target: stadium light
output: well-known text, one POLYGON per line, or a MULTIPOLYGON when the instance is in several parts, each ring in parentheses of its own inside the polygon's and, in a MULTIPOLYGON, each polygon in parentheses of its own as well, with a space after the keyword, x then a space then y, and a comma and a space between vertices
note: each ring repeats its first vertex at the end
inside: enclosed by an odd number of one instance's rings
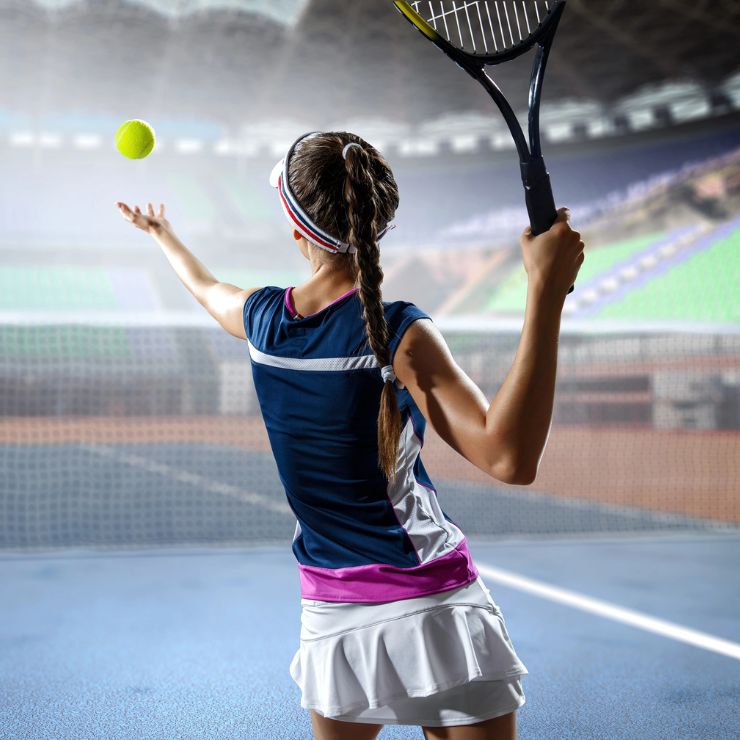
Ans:
POLYGON ((585 126, 586 132, 585 138, 597 138, 609 135, 614 133, 614 125, 612 121, 606 117, 598 117, 587 123, 579 124, 585 126))
POLYGON ((291 145, 293 141, 285 140, 276 140, 269 143, 269 150, 271 155, 277 157, 284 155, 291 145))
POLYGON ((682 123, 680 122, 706 117, 712 113, 710 101, 706 96, 697 97, 680 100, 671 106, 672 123, 682 123))
POLYGON ((549 106, 541 114, 541 123, 548 139, 553 142, 566 141, 576 139, 582 140, 605 135, 613 130, 605 114, 604 106, 597 101, 583 100, 566 100, 549 106))
POLYGON ((401 156, 433 156, 437 154, 439 150, 438 141, 431 139, 417 139, 409 138, 398 141, 398 151, 401 156))
POLYGON ((214 154, 221 156, 235 155, 239 150, 232 141, 227 139, 222 139, 215 143, 212 150, 214 154))
POLYGON ((514 149, 515 145, 511 136, 506 132, 501 132, 503 133, 496 134, 489 138, 491 145, 494 150, 501 150, 514 149))
MULTIPOLYGON (((542 114, 543 135, 553 143, 592 139, 610 135, 627 135, 645 129, 675 125, 687 121, 723 114, 740 107, 740 73, 727 79, 712 91, 693 83, 671 83, 645 88, 616 102, 607 109, 598 101, 568 100, 548 107, 542 114)), ((384 151, 395 150, 402 156, 431 156, 438 153, 463 154, 482 150, 488 147, 494 151, 511 150, 513 143, 503 123, 494 115, 473 111, 443 115, 416 126, 384 118, 336 121, 325 129, 355 131, 384 151)), ((198 134, 189 121, 170 121, 168 130, 175 138, 159 136, 154 154, 158 154, 171 145, 174 152, 185 155, 203 151, 219 156, 252 157, 266 155, 280 157, 298 135, 312 128, 308 123, 293 119, 270 119, 243 125, 228 139, 221 130, 212 136, 198 134)), ((68 140, 77 149, 90 150, 102 147, 108 135, 106 131, 83 130, 73 133, 64 125, 60 130, 49 129, 40 133, 22 129, 7 133, 6 143, 17 148, 37 146, 57 150, 68 140)), ((527 117, 521 110, 517 115, 521 120, 527 117)))
POLYGON ((377 118, 366 118, 346 119, 333 122, 326 130, 345 131, 350 131, 355 133, 368 141, 381 151, 386 151, 395 147, 397 142, 410 137, 415 133, 410 125, 389 119, 375 117, 377 118))
POLYGON ((182 138, 175 141, 174 147, 177 152, 187 154, 199 152, 203 149, 203 143, 201 140, 192 138, 182 138))
POLYGON ((479 137, 474 134, 466 135, 458 134, 452 136, 450 142, 452 152, 460 153, 471 152, 477 149, 479 141, 479 137))
POLYGON ((497 117, 475 112, 461 112, 463 113, 447 114, 424 123, 417 129, 420 135, 437 139, 445 139, 453 143, 455 137, 467 137, 471 136, 478 137, 490 136, 492 132, 503 128, 503 125, 497 117))
POLYGON ((555 143, 569 140, 569 139, 573 138, 573 125, 570 123, 565 121, 561 121, 543 127, 545 135, 548 141, 555 143))
POLYGON ((652 127, 655 123, 655 117, 653 109, 646 109, 644 110, 635 110, 628 114, 632 130, 637 131, 652 127))
POLYGON ((673 81, 658 85, 649 85, 642 88, 635 93, 624 98, 616 104, 614 110, 621 115, 629 117, 633 131, 658 125, 667 127, 684 121, 706 117, 712 113, 708 92, 698 84, 693 82, 677 82, 673 81))
POLYGON ((721 91, 728 97, 735 109, 740 109, 740 72, 739 72, 727 78, 721 87, 721 91))
POLYGON ((9 140, 11 147, 28 147, 33 145, 35 140, 33 133, 26 131, 12 132, 9 138, 9 140))
POLYGON ((102 144, 102 137, 96 134, 79 134, 73 137, 73 145, 77 148, 84 150, 98 149, 102 144))

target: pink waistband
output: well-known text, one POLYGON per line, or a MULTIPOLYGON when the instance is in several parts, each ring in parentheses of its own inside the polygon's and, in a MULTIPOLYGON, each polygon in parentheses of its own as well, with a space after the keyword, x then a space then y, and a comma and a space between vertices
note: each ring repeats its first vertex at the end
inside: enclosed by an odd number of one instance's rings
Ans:
POLYGON ((382 563, 332 569, 298 564, 302 598, 326 601, 349 602, 385 602, 428 595, 464 586, 476 579, 479 574, 467 546, 467 542, 464 538, 455 549, 443 556, 411 568, 403 568, 382 563))

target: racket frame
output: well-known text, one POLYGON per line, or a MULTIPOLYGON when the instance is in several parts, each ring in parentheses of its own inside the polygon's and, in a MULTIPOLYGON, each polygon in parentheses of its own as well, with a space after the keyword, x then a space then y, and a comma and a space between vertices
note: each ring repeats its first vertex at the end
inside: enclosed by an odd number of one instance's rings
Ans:
MULTIPOLYGON (((494 53, 474 53, 461 50, 448 41, 405 0, 393 0, 395 7, 414 27, 482 85, 496 104, 503 116, 515 144, 520 162, 520 169, 532 234, 537 235, 549 229, 557 216, 550 180, 542 154, 539 127, 540 100, 544 75, 551 45, 559 22, 566 5, 566 0, 559 0, 533 33, 510 48, 494 53), (537 46, 533 60, 528 97, 528 136, 526 137, 510 104, 496 83, 486 72, 486 66, 499 64, 514 59, 533 47, 537 46)), ((573 292, 573 285, 568 292, 573 292)))

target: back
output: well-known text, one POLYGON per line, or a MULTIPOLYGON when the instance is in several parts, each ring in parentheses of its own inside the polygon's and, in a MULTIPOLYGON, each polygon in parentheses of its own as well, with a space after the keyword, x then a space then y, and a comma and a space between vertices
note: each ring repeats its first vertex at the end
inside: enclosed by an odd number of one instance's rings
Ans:
MULTIPOLYGON (((328 601, 381 602, 432 594, 466 585, 478 576, 462 532, 439 506, 435 489, 421 461, 425 420, 408 391, 396 384, 402 426, 395 481, 389 484, 378 466, 377 419, 383 384, 379 367, 367 341, 358 290, 353 290, 310 317, 298 317, 289 305, 289 289, 268 286, 252 294, 245 303, 243 316, 256 391, 281 480, 297 522, 292 548, 299 565, 302 598, 328 601)), ((383 302, 389 329, 391 363, 405 330, 414 320, 431 318, 410 302, 383 302)))

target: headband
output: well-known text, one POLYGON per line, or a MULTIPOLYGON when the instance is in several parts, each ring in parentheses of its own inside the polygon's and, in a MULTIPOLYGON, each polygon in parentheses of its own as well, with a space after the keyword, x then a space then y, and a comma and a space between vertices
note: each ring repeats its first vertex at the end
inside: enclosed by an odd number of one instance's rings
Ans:
MULTIPOLYGON (((292 227, 309 241, 321 248, 333 253, 342 252, 356 253, 356 247, 340 240, 318 227, 309 217, 301 207, 295 195, 290 188, 288 177, 289 164, 295 148, 299 142, 316 135, 321 132, 311 132, 301 136, 292 144, 285 157, 274 166, 269 179, 271 185, 277 189, 283 211, 292 227)), ((389 230, 395 226, 388 224, 377 236, 378 241, 389 230)), ((347 144, 343 150, 342 156, 346 157, 347 144)), ((360 145, 352 142, 356 146, 360 145)))

